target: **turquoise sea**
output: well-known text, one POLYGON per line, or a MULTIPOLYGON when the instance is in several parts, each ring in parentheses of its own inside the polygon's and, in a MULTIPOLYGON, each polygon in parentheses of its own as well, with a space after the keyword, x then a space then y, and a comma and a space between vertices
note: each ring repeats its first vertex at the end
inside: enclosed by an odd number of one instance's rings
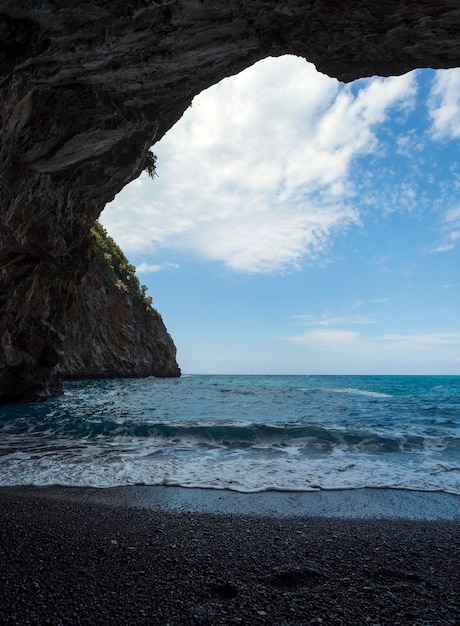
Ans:
POLYGON ((243 492, 336 489, 367 487, 386 487, 460 494, 460 376, 205 376, 193 375, 175 379, 133 379, 74 381, 65 383, 65 395, 39 404, 0 406, 0 485, 65 485, 102 487, 138 484, 229 489, 243 492))

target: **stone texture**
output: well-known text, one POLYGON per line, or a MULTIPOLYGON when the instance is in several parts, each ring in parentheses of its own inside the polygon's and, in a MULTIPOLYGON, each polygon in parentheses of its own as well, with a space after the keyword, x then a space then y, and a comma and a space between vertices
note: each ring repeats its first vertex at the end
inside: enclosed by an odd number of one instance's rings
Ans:
POLYGON ((39 399, 60 391, 55 366, 62 360, 67 326, 75 306, 76 292, 89 264, 89 230, 107 202, 142 170, 147 151, 180 117, 196 94, 228 75, 235 74, 264 57, 292 53, 315 63, 318 69, 347 82, 361 76, 401 74, 416 67, 452 67, 460 65, 460 6, 456 0, 257 0, 105 0, 0 0, 0 123, 2 127, 0 197, 0 399, 39 399))
MULTIPOLYGON (((74 296, 72 304, 68 304, 63 345, 63 355, 55 372, 64 378, 144 377, 153 375, 159 377, 178 377, 181 373, 176 361, 176 348, 158 312, 152 308, 142 293, 139 283, 134 284, 116 267, 111 258, 107 260, 103 252, 110 248, 100 249, 96 244, 91 252, 91 260, 80 283, 72 292, 74 296)), ((100 235, 105 241, 110 240, 102 227, 98 226, 100 235)), ((127 261, 120 249, 114 244, 122 256, 127 261)))
POLYGON ((75 307, 67 322, 63 346, 63 357, 57 368, 57 373, 64 378, 97 378, 140 377, 154 376, 159 377, 180 377, 180 370, 175 359, 176 349, 159 313, 136 300, 126 291, 103 279, 90 268, 76 292, 75 307))

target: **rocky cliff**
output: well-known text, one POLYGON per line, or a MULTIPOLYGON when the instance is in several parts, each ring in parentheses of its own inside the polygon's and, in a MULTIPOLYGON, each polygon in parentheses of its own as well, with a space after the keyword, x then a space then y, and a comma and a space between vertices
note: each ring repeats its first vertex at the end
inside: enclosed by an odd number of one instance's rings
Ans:
POLYGON ((452 0, 202 0, 0 0, 0 122, 2 129, 0 195, 0 399, 38 399, 59 392, 57 365, 63 361, 70 320, 76 311, 75 301, 90 263, 91 228, 106 203, 143 169, 148 149, 178 120, 196 93, 270 55, 297 54, 315 63, 319 70, 346 81, 373 74, 399 74, 419 66, 452 67, 460 65, 460 4, 452 0))
POLYGON ((73 305, 68 307, 63 344, 63 357, 55 372, 65 378, 140 377, 153 375, 159 377, 177 377, 181 373, 176 361, 176 349, 159 313, 151 307, 151 298, 145 296, 145 289, 140 284, 134 272, 134 267, 130 265, 121 250, 107 234, 100 224, 96 223, 92 231, 94 242, 90 252, 91 259, 79 285, 74 289, 73 305))

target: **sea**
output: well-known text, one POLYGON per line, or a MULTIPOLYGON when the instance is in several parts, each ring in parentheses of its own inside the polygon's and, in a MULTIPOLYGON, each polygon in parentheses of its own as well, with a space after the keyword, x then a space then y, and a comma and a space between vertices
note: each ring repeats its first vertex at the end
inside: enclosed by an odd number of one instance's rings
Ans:
POLYGON ((104 487, 131 485, 165 485, 245 492, 342 490, 368 487, 443 492, 460 495, 460 376, 296 376, 192 375, 174 379, 151 378, 67 381, 63 396, 41 403, 0 405, 0 485, 54 485, 104 487))

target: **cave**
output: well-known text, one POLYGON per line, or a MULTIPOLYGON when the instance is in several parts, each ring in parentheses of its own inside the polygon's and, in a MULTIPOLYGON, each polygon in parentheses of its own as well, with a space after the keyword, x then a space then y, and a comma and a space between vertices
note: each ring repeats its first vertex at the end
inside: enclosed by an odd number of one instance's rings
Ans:
MULTIPOLYGON (((84 287, 91 259, 91 229, 106 204, 144 169, 150 148, 178 121, 197 93, 267 57, 294 54, 314 63, 318 70, 345 82, 372 75, 398 75, 419 67, 448 68, 460 66, 460 6, 453 0, 354 1, 322 0, 251 1, 231 0, 129 0, 108 3, 102 0, 78 0, 71 8, 60 0, 0 0, 0 65, 2 142, 0 284, 0 337, 0 402, 40 400, 61 393, 60 375, 70 318, 75 318, 77 291, 84 287)), ((168 364, 162 374, 178 374, 168 364)))

